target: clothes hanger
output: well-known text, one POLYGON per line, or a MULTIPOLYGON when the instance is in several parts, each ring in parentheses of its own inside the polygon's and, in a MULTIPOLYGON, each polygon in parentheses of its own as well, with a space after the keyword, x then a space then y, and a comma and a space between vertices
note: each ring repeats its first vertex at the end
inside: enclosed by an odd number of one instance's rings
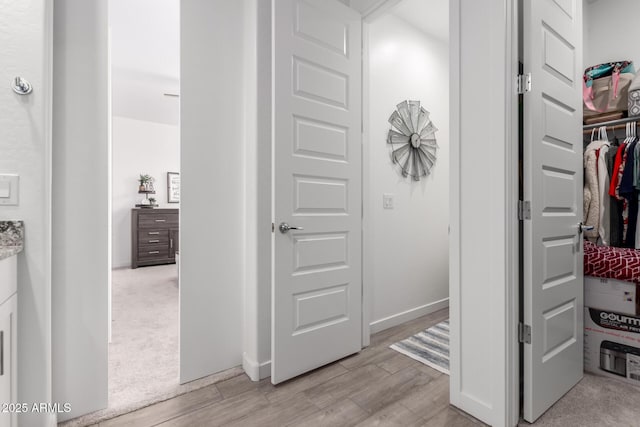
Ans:
POLYGON ((630 123, 627 123, 626 126, 626 136, 624 141, 622 141, 626 144, 628 144, 630 142, 631 128, 630 123))
POLYGON ((599 140, 602 141, 608 141, 608 135, 606 126, 601 126, 599 129, 599 140))

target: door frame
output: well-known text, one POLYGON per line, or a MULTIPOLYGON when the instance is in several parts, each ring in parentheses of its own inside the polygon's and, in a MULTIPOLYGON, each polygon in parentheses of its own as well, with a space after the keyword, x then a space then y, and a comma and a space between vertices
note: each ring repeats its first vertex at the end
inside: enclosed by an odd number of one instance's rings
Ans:
POLYGON ((371 24, 379 18, 386 16, 392 8, 405 0, 379 0, 362 13, 362 116, 362 217, 362 290, 362 344, 363 348, 370 345, 370 334, 398 325, 416 318, 416 313, 420 316, 432 313, 450 305, 450 297, 435 301, 424 306, 394 315, 390 318, 381 319, 372 327, 371 323, 372 319, 371 312, 373 305, 373 278, 372 257, 367 254, 368 242, 372 242, 373 229, 370 223, 373 214, 369 198, 370 190, 370 176, 371 164, 369 127, 370 129, 370 68, 369 64, 370 42, 369 28, 371 24), (378 325, 383 325, 381 330, 378 325))
MULTIPOLYGON (((265 232, 273 221, 271 181, 272 167, 271 158, 272 152, 264 148, 272 145, 271 100, 272 92, 270 71, 272 67, 271 57, 270 8, 260 2, 256 5, 253 0, 248 0, 250 7, 247 13, 250 21, 245 29, 251 32, 251 37, 257 36, 257 41, 247 42, 247 63, 251 65, 245 71, 247 89, 246 98, 247 132, 245 164, 247 182, 246 187, 247 224, 245 237, 246 251, 245 257, 246 265, 251 266, 246 275, 245 298, 243 369, 252 380, 256 381, 269 377, 270 371, 270 329, 265 327, 265 320, 270 317, 270 289, 272 276, 272 260, 271 231, 265 232), (267 70, 257 74, 254 69, 256 64, 258 69, 267 70), (257 30, 251 27, 251 22, 256 23, 257 30), (258 307, 255 316, 250 312, 258 307)), ((370 265, 367 261, 365 242, 370 241, 371 229, 368 220, 371 216, 367 197, 369 186, 370 155, 368 146, 369 110, 369 71, 367 66, 369 49, 369 22, 383 15, 403 0, 376 0, 362 14, 362 53, 363 57, 362 78, 362 200, 363 204, 362 215, 362 325, 361 344, 363 349, 370 345, 371 325, 371 308, 373 304, 373 283, 370 265)))
MULTIPOLYGON (((65 396, 56 396, 54 392, 56 389, 55 385, 58 384, 57 388, 65 390, 72 389, 73 387, 64 388, 65 382, 60 380, 74 379, 71 377, 63 377, 58 366, 66 361, 62 358, 58 358, 57 364, 55 354, 56 346, 52 344, 51 332, 53 327, 57 325, 60 334, 64 335, 67 329, 65 324, 56 325, 61 322, 57 319, 56 313, 59 308, 54 306, 52 302, 55 298, 56 294, 55 289, 52 289, 51 283, 47 283, 47 292, 46 299, 42 302, 43 308, 46 312, 42 322, 44 332, 42 338, 39 338, 40 347, 44 348, 47 361, 46 373, 46 378, 41 381, 46 388, 47 392, 47 399, 50 401, 57 397, 61 398, 65 396), (56 383, 52 384, 55 379, 56 383)), ((48 50, 45 54, 44 63, 46 67, 44 71, 45 75, 45 81, 48 81, 50 84, 44 87, 42 92, 45 102, 48 107, 46 112, 48 116, 47 119, 49 125, 46 130, 46 139, 48 151, 46 159, 46 164, 49 169, 49 174, 58 170, 58 165, 53 163, 51 155, 56 153, 56 146, 55 141, 51 142, 53 125, 51 115, 50 107, 54 102, 53 92, 58 89, 62 92, 68 88, 59 88, 53 78, 53 64, 57 58, 56 57, 59 53, 53 44, 54 37, 49 37, 48 50)), ((47 33, 52 35, 56 27, 54 16, 58 9, 58 4, 52 0, 40 0, 46 7, 46 15, 43 21, 43 25, 47 33)), ((105 98, 105 103, 103 104, 101 99, 97 101, 93 98, 89 99, 82 103, 75 103, 72 109, 91 109, 106 108, 110 107, 110 92, 109 96, 105 98)), ((101 266, 106 266, 108 262, 109 265, 105 272, 100 271, 100 284, 104 283, 104 289, 108 289, 111 282, 108 278, 110 271, 110 249, 105 244, 104 248, 107 253, 104 257, 100 256, 100 260, 101 266)), ((51 228, 50 222, 52 213, 51 194, 52 190, 51 185, 51 176, 48 177, 49 187, 43 196, 46 200, 47 211, 44 216, 48 215, 47 224, 47 228, 51 228)), ((241 360, 241 350, 242 348, 239 344, 237 353, 234 348, 233 360, 233 366, 225 366, 225 369, 239 365, 241 360)), ((46 245, 47 255, 50 264, 51 256, 51 248, 52 244, 49 230, 46 240, 43 244, 46 245)), ((53 414, 45 415, 52 420, 51 426, 60 419, 64 418, 66 414, 53 414)), ((105 148, 105 155, 101 154, 98 160, 105 165, 110 161, 110 154, 106 154, 107 150, 105 148)), ((111 242, 110 235, 109 225, 105 225, 105 228, 100 230, 101 235, 107 234, 110 237, 104 242, 111 242)), ((110 222, 111 212, 108 207, 105 211, 101 210, 100 213, 101 218, 106 217, 110 222)), ((104 300, 100 296, 100 303, 106 306, 109 302, 110 291, 104 296, 104 300)), ((74 411, 76 415, 81 415, 80 411, 85 411, 81 403, 74 404, 78 411, 74 411)), ((74 49, 71 54, 75 57, 80 49, 87 46, 70 46, 74 49)), ((105 183, 101 178, 100 184, 105 188, 110 187, 110 179, 108 176, 105 183)), ((111 79, 105 79, 104 86, 101 86, 100 90, 105 92, 110 91, 106 84, 111 79)), ((243 332, 241 321, 237 321, 236 332, 241 333, 243 332)), ((72 23, 79 19, 77 14, 70 14, 69 19, 72 23)), ((54 282, 56 277, 49 273, 47 279, 54 282)), ((104 44, 100 44, 98 51, 102 52, 103 47, 107 46, 106 40, 104 44)), ((104 119, 105 125, 111 114, 105 114, 104 119)), ((65 296, 59 288, 58 290, 58 298, 65 296)), ((82 294, 77 294, 74 300, 75 302, 79 298, 83 298, 82 294)), ((93 387, 94 391, 102 387, 102 383, 93 387)), ((77 280, 72 280, 70 285, 77 286, 77 280)), ((103 14, 96 14, 96 18, 103 19, 103 14)), ((109 132, 105 131, 103 135, 110 134, 110 126, 107 124, 109 132)), ((108 22, 103 31, 107 34, 108 28, 108 22)), ((72 194, 84 194, 87 192, 72 192, 72 194)), ((104 391, 106 403, 106 394, 107 388, 105 383, 104 391)), ((100 5, 108 1, 106 0, 100 0, 100 5)), ((108 340, 104 340, 105 347, 108 346, 108 340)), ((64 6, 67 3, 71 3, 71 1, 62 2, 64 6)), ((244 277, 239 277, 238 282, 242 281, 244 277)), ((50 270, 50 265, 48 265, 46 270, 50 270)), ((107 326, 110 326, 110 322, 107 320, 107 326)), ((105 356, 106 359, 107 352, 102 352, 105 356)), ((66 200, 61 200, 61 205, 66 200)), ((100 342, 102 343, 102 339, 99 335, 100 342)), ((105 53, 105 61, 108 55, 105 53)), ((105 319, 107 319, 107 313, 105 313, 105 319)), ((106 74, 110 67, 107 67, 106 74)), ((64 127, 68 124, 64 122, 64 127)), ((69 191, 66 187, 64 191, 69 191)), ((180 324, 183 319, 179 319, 180 324)), ((111 168, 108 166, 109 173, 111 168)), ((240 302, 237 306, 241 307, 240 302)), ((108 13, 104 16, 108 17, 108 13)), ((66 43, 62 46, 66 47, 66 43)), ((61 237, 66 237, 61 234, 61 237)), ((55 340, 52 341, 55 345, 55 340)), ((55 214, 55 210, 52 212, 55 214)), ((107 312, 110 314, 110 310, 107 312)))

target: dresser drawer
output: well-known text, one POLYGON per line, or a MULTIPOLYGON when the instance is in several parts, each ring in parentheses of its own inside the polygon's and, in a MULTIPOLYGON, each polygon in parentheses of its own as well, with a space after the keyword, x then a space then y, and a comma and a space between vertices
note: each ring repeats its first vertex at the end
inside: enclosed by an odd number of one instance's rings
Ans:
POLYGON ((131 262, 131 267, 135 269, 141 266, 148 266, 175 263, 175 252, 178 248, 179 240, 179 209, 143 209, 137 208, 132 210, 131 221, 131 237, 132 241, 131 262))
POLYGON ((157 228, 168 228, 177 227, 179 222, 177 214, 155 214, 151 215, 140 215, 138 219, 138 225, 140 229, 157 228))
POLYGON ((167 244, 169 241, 169 229, 146 229, 138 231, 138 245, 143 246, 141 245, 158 244, 158 243, 167 244))
POLYGON ((167 245, 161 245, 157 246, 151 245, 147 245, 138 248, 138 258, 140 261, 152 259, 164 259, 169 257, 169 249, 167 245))

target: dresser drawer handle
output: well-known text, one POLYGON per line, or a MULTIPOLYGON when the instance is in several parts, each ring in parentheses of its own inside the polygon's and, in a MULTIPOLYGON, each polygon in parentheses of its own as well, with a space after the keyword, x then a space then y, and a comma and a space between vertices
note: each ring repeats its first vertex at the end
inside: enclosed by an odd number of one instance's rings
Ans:
POLYGON ((166 222, 166 219, 155 219, 155 222, 166 222))
POLYGON ((158 254, 161 252, 157 251, 150 251, 147 253, 152 254, 158 254))
POLYGON ((161 241, 157 239, 153 239, 155 240, 149 240, 148 243, 158 243, 161 241))
POLYGON ((148 232, 149 235, 158 235, 161 233, 159 232, 148 232))

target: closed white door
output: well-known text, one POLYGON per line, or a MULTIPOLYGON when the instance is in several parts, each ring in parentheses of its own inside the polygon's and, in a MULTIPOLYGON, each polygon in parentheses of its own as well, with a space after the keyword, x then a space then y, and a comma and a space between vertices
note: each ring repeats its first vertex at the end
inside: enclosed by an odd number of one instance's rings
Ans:
POLYGON ((524 419, 532 423, 578 382, 583 377, 583 250, 579 224, 582 219, 582 103, 581 99, 582 31, 582 0, 524 0, 524 71, 531 74, 531 91, 524 95, 524 164, 525 200, 530 201, 531 217, 524 222, 524 323, 531 328, 530 343, 524 343, 524 419))
POLYGON ((274 249, 272 295, 272 383, 278 383, 361 350, 361 303, 362 299, 361 254, 362 203, 361 196, 361 15, 336 0, 278 0, 273 2, 274 119, 273 162, 274 249))

